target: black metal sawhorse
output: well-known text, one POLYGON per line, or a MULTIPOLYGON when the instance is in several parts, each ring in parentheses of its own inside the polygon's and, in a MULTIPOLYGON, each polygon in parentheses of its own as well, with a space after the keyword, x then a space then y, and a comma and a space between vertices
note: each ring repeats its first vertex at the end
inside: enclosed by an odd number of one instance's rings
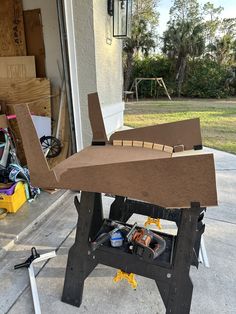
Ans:
MULTIPOLYGON (((190 267, 193 261, 193 252, 196 245, 196 239, 198 231, 199 219, 204 209, 200 207, 198 203, 192 203, 191 208, 178 210, 178 232, 173 245, 173 256, 169 263, 164 263, 158 258, 151 262, 147 262, 136 256, 108 245, 101 246, 94 251, 91 248, 91 243, 96 237, 104 222, 103 215, 101 193, 85 192, 81 192, 81 198, 80 202, 75 197, 75 205, 78 212, 78 221, 75 242, 69 251, 62 300, 64 302, 78 307, 81 305, 84 285, 84 281, 98 264, 101 264, 120 269, 128 273, 134 273, 155 280, 166 309, 166 313, 177 314, 184 314, 190 312, 193 285, 189 276, 190 267)), ((129 200, 129 211, 129 215, 138 211, 139 205, 143 208, 142 214, 157 218, 158 211, 150 213, 156 205, 152 205, 136 201, 129 200)), ((129 216, 123 217, 117 215, 117 202, 111 207, 110 217, 114 218, 116 212, 118 220, 122 218, 125 222, 129 216)), ((171 211, 157 206, 156 209, 158 209, 168 216, 171 211)))

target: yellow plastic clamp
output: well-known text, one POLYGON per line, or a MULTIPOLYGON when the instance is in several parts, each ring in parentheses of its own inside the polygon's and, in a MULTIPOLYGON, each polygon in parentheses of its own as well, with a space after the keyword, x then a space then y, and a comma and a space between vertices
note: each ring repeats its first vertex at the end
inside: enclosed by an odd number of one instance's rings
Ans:
POLYGON ((135 278, 135 275, 132 273, 128 274, 128 273, 121 271, 123 270, 118 270, 116 275, 113 280, 116 283, 124 279, 128 281, 128 283, 133 287, 131 288, 136 289, 137 287, 137 282, 135 278))
POLYGON ((144 225, 146 227, 149 225, 154 224, 158 227, 157 228, 161 230, 162 228, 161 224, 161 220, 159 218, 155 219, 155 218, 148 217, 147 220, 144 225))

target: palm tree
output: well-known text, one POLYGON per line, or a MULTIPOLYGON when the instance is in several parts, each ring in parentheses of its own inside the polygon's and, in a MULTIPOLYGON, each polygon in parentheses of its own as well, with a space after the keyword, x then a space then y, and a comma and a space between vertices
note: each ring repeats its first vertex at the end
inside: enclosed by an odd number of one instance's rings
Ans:
POLYGON ((189 57, 194 58, 200 56, 204 52, 205 44, 205 40, 203 34, 203 28, 202 24, 195 25, 189 21, 176 22, 175 25, 171 25, 168 29, 164 34, 163 41, 164 41, 163 52, 176 63, 176 76, 178 95, 180 97, 186 70, 187 60, 189 57))
POLYGON ((131 38, 126 40, 124 44, 123 50, 125 54, 124 57, 124 90, 128 90, 130 86, 134 59, 136 55, 137 55, 141 52, 144 56, 147 56, 151 50, 155 48, 156 44, 154 39, 154 35, 152 30, 148 30, 148 25, 147 21, 143 20, 136 20, 133 24, 132 30, 132 34, 131 38))
POLYGON ((211 57, 215 59, 219 65, 220 64, 234 65, 236 61, 236 39, 230 34, 225 34, 220 38, 216 38, 214 43, 208 45, 208 48, 211 53, 210 52, 211 57))

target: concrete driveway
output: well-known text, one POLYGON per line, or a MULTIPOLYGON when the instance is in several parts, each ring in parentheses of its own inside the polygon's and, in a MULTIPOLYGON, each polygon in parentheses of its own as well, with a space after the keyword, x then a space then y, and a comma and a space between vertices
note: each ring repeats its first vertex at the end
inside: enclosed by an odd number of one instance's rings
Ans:
MULTIPOLYGON (((55 210, 32 230, 7 253, 0 263, 0 313, 18 314, 20 313, 29 314, 33 313, 33 306, 27 270, 23 269, 17 271, 13 271, 13 265, 25 258, 32 246, 36 246, 42 253, 58 248, 58 256, 47 263, 41 265, 36 269, 37 281, 42 313, 65 313, 69 314, 78 313, 89 313, 93 314, 118 313, 130 314, 139 313, 164 313, 164 307, 154 281, 137 276, 138 285, 137 290, 133 290, 126 282, 114 284, 112 279, 116 273, 115 269, 99 265, 86 281, 85 285, 83 303, 79 309, 63 303, 60 300, 62 292, 68 251, 74 240, 74 227, 77 219, 72 200, 74 195, 70 194, 57 210, 55 210)), ((206 230, 204 235, 210 267, 206 268, 200 265, 199 269, 192 268, 191 275, 194 285, 191 313, 198 314, 236 313, 236 213, 235 209, 236 203, 236 156, 215 150, 205 149, 215 154, 219 207, 215 208, 209 208, 205 217, 206 230)), ((144 217, 133 217, 132 221, 144 222, 144 217)), ((105 201, 107 210, 112 200, 106 197, 105 201)), ((171 228, 163 220, 163 228, 171 228)))

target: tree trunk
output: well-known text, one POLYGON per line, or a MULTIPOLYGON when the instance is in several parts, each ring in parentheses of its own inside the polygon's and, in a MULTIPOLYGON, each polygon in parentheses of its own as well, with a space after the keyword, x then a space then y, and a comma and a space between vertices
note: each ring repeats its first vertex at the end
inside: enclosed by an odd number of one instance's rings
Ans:
POLYGON ((131 83, 131 78, 133 67, 133 53, 127 53, 126 64, 124 71, 124 90, 127 91, 129 90, 131 83))
POLYGON ((178 68, 178 72, 176 76, 177 83, 177 87, 178 97, 180 97, 181 96, 182 88, 183 83, 185 74, 186 66, 186 57, 182 56, 183 57, 180 57, 179 67, 178 68))

